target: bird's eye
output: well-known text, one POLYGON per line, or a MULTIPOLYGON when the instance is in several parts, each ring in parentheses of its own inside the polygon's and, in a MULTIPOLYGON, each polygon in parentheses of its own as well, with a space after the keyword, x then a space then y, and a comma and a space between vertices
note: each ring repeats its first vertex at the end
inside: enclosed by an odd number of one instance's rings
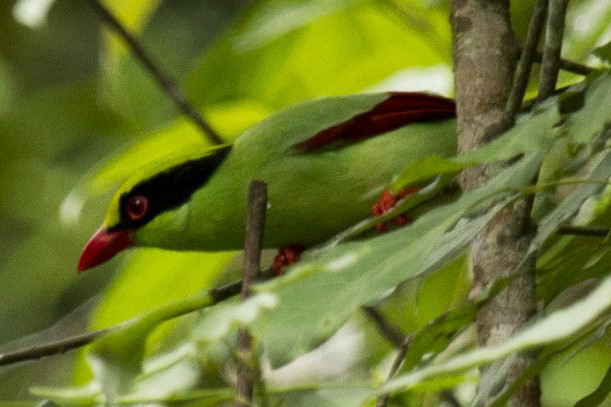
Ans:
POLYGON ((138 220, 142 218, 146 213, 148 209, 148 199, 144 196, 138 195, 130 198, 126 205, 126 210, 127 214, 131 220, 138 220))

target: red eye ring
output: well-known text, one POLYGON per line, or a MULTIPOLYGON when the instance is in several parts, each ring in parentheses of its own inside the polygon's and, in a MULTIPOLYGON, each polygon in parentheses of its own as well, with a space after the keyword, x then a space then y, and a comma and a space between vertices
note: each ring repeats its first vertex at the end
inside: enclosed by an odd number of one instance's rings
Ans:
POLYGON ((130 198, 127 203, 125 209, 126 207, 126 212, 130 219, 135 221, 140 219, 146 214, 149 205, 148 200, 145 196, 141 195, 137 195, 130 198))

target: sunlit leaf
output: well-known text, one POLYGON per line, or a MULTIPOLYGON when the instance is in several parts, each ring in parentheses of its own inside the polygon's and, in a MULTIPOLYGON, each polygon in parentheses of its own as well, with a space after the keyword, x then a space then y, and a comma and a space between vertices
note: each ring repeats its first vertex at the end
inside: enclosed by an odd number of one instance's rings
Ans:
POLYGON ((205 293, 192 296, 166 305, 125 322, 108 334, 97 340, 92 346, 88 354, 88 359, 94 374, 95 380, 100 383, 101 390, 107 399, 114 399, 129 392, 135 379, 141 371, 145 350, 145 344, 149 335, 160 323, 212 305, 214 301, 212 295, 205 293))
POLYGON ((595 391, 575 404, 575 407, 592 407, 601 405, 611 391, 611 367, 607 372, 599 386, 595 391))
POLYGON ((297 1, 273 0, 265 2, 254 10, 243 28, 237 36, 236 43, 237 49, 246 50, 259 47, 281 36, 305 26, 321 18, 351 6, 357 0, 342 0, 338 1, 318 0, 297 1))
POLYGON ((563 405, 572 406, 580 400, 596 390, 606 373, 611 363, 611 355, 608 351, 608 343, 604 339, 595 345, 584 349, 567 359, 567 354, 571 355, 575 350, 582 347, 582 341, 578 342, 565 351, 552 358, 540 374, 542 390, 542 405, 563 405))
POLYGON ((608 277, 589 295, 584 299, 564 309, 560 310, 540 319, 511 338, 502 343, 493 346, 481 348, 455 357, 446 362, 437 365, 433 365, 403 375, 383 386, 382 391, 390 391, 408 388, 416 384, 434 377, 461 371, 486 364, 524 350, 558 342, 583 335, 587 330, 595 327, 599 317, 611 310, 611 277, 608 277))
MULTIPOLYGON (((91 318, 91 329, 101 329, 110 327, 146 312, 204 290, 210 289, 233 257, 232 253, 182 253, 147 249, 136 252, 120 269, 118 276, 111 284, 91 318)), ((147 351, 154 351, 172 330, 172 325, 165 325, 163 330, 157 330, 155 336, 148 338, 147 342, 139 343, 144 347, 140 350, 144 355, 147 351)), ((86 361, 87 351, 79 359, 74 372, 77 383, 84 383, 91 378, 90 368, 86 361)))
MULTIPOLYGON (((312 0, 306 3, 309 17, 319 17, 303 27, 292 26, 288 31, 275 29, 276 35, 266 34, 267 41, 256 48, 245 49, 240 47, 252 27, 266 27, 258 11, 244 15, 217 45, 205 53, 200 63, 189 76, 187 90, 195 99, 197 104, 204 105, 220 100, 245 97, 262 101, 277 108, 307 98, 352 93, 371 87, 394 73, 407 68, 445 64, 449 63, 450 53, 449 33, 445 14, 429 11, 427 21, 434 29, 424 35, 418 30, 404 24, 402 20, 382 4, 347 1, 336 2, 312 0), (397 46, 407 50, 418 50, 418 52, 397 52, 397 46)), ((285 6, 289 15, 301 7, 292 2, 285 6)), ((266 1, 258 10, 270 9, 277 1, 266 1)))

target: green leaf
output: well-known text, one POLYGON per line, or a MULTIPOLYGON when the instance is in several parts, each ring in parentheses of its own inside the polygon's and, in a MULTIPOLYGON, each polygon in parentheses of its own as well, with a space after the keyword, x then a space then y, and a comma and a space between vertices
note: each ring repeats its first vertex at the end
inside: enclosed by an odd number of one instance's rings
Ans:
POLYGON ((546 151, 553 143, 554 126, 560 119, 556 100, 551 100, 538 107, 531 113, 521 116, 518 123, 514 127, 492 142, 480 148, 449 158, 445 158, 433 156, 419 160, 405 167, 391 186, 394 191, 399 190, 405 186, 442 174, 455 174, 468 167, 498 161, 506 161, 520 155, 540 151, 546 151))
POLYGON ((471 403, 471 407, 480 407, 484 406, 495 407, 501 407, 506 406, 509 400, 518 390, 522 389, 527 381, 544 369, 549 360, 558 350, 553 350, 540 353, 537 357, 533 357, 528 366, 514 381, 508 383, 506 378, 510 377, 512 367, 516 365, 517 359, 524 356, 519 354, 508 357, 507 359, 498 361, 487 368, 487 373, 492 373, 488 377, 487 383, 480 381, 478 387, 478 391, 471 403))
POLYGON ((157 308, 205 290, 212 288, 235 254, 230 252, 213 253, 197 252, 177 252, 154 249, 139 249, 118 271, 117 277, 106 290, 104 296, 90 322, 91 329, 104 329, 139 315, 152 309, 157 308))
POLYGON ((561 198, 557 196, 558 187, 554 186, 555 182, 569 175, 574 175, 576 170, 573 165, 576 160, 575 146, 568 138, 564 137, 557 141, 547 154, 541 166, 538 177, 537 183, 546 187, 540 189, 535 196, 531 213, 534 220, 538 222, 556 206, 561 198))
MULTIPOLYGON (((610 118, 609 110, 605 107, 609 100, 609 95, 611 91, 611 76, 607 70, 601 73, 593 75, 586 81, 573 87, 571 92, 585 92, 584 103, 582 108, 575 112, 566 116, 566 120, 560 129, 565 134, 575 143, 588 144, 598 135, 609 128, 610 118)), ((600 147, 597 143, 593 148, 600 147)))
POLYGON ((572 355, 578 349, 583 347, 583 339, 581 339, 563 352, 553 357, 540 375, 542 390, 542 404, 547 405, 564 405, 571 406, 597 389, 611 364, 611 354, 608 348, 608 336, 595 345, 584 349, 567 359, 567 355, 572 355))
POLYGON ((524 158, 512 167, 506 169, 482 188, 464 195, 455 203, 437 208, 424 215, 406 228, 359 243, 350 243, 335 247, 319 257, 299 264, 288 275, 257 288, 257 292, 274 294, 278 301, 278 306, 271 312, 264 312, 253 324, 253 334, 261 339, 274 365, 291 359, 309 350, 332 334, 358 306, 378 300, 380 296, 404 280, 435 270, 455 258, 474 236, 504 204, 499 204, 484 214, 454 226, 461 217, 481 206, 488 207, 490 199, 502 198, 512 194, 508 190, 521 187, 531 180, 540 164, 541 156, 535 154, 524 158), (302 312, 307 305, 308 313, 302 312))
POLYGON ((601 405, 605 400, 611 391, 611 368, 609 368, 603 379, 600 384, 595 391, 590 394, 576 403, 574 407, 593 407, 601 405))
POLYGON ((364 404, 367 400, 371 398, 372 391, 364 386, 344 386, 338 385, 337 388, 328 388, 325 384, 315 385, 309 386, 314 389, 302 390, 298 388, 293 391, 290 389, 269 389, 273 400, 276 392, 278 395, 277 401, 283 404, 279 405, 296 406, 336 407, 355 406, 369 406, 369 404, 364 404))
POLYGON ((129 391, 134 381, 141 369, 143 359, 145 355, 145 342, 148 336, 160 323, 212 305, 215 301, 212 295, 206 293, 193 296, 164 306, 123 323, 107 335, 102 337, 93 343, 88 356, 95 377, 107 399, 113 400, 129 391))
POLYGON ((233 400, 235 396, 235 388, 213 388, 211 389, 203 389, 186 391, 161 397, 155 395, 149 396, 138 394, 124 396, 117 400, 117 403, 130 404, 144 404, 155 403, 174 404, 192 402, 196 402, 198 407, 211 407, 219 405, 220 403, 233 400))
POLYGON ((519 352, 580 337, 597 326, 600 317, 608 313, 611 308, 611 277, 607 277, 591 294, 582 300, 564 309, 555 312, 538 320, 511 338, 495 346, 484 347, 455 357, 445 362, 420 369, 401 376, 382 387, 381 392, 391 392, 396 390, 405 389, 424 381, 438 376, 459 372, 493 362, 519 352))
POLYGON ((204 314, 200 319, 191 334, 193 338, 201 344, 217 342, 238 327, 250 324, 261 312, 275 308, 276 304, 276 300, 274 296, 269 294, 263 294, 252 298, 244 302, 226 302, 218 305, 204 314))
POLYGON ((433 156, 429 156, 415 162, 404 168, 400 175, 396 178, 390 186, 390 189, 396 192, 401 190, 404 186, 413 184, 431 177, 443 174, 456 174, 468 167, 475 164, 471 163, 459 163, 452 160, 441 157, 433 156))
POLYGON ((247 50, 261 47, 267 43, 327 16, 353 5, 357 0, 324 1, 318 0, 294 1, 278 0, 272 0, 263 3, 254 9, 244 27, 236 36, 236 47, 240 50, 247 50))
MULTIPOLYGON (((140 249, 122 265, 117 276, 105 292, 104 296, 91 317, 90 328, 94 330, 111 327, 149 311, 166 305, 202 291, 212 288, 233 257, 233 253, 174 252, 151 249, 140 249)), ((162 344, 175 325, 166 323, 162 329, 158 329, 152 337, 147 337, 146 342, 138 342, 144 348, 136 350, 143 355, 152 352, 162 344)), ((74 370, 74 376, 77 383, 85 383, 91 379, 90 366, 86 360, 89 350, 82 352, 74 370)), ((108 359, 108 363, 121 363, 121 361, 108 359)))
POLYGON ((606 43, 606 44, 596 48, 591 52, 597 57, 603 61, 607 63, 611 63, 611 42, 606 43))
POLYGON ((559 205, 540 222, 537 233, 529 248, 529 253, 533 253, 539 249, 543 244, 558 228, 561 224, 575 214, 585 200, 602 190, 611 174, 611 151, 606 150, 593 157, 590 164, 591 169, 587 173, 582 185, 578 185, 569 196, 564 199, 559 205))
POLYGON ((281 14, 292 23, 288 26, 276 27, 279 0, 269 0, 258 4, 253 12, 244 15, 213 48, 207 51, 189 76, 187 89, 197 105, 206 105, 223 100, 246 97, 278 108, 309 98, 358 92, 375 85, 392 74, 410 67, 424 67, 450 63, 450 36, 445 14, 436 9, 423 9, 432 30, 425 33, 406 25, 402 19, 383 5, 368 2, 341 0, 343 1, 310 0, 306 2, 282 2, 281 14), (308 25, 296 21, 295 14, 307 14, 308 25), (397 52, 397 43, 405 49, 419 50, 417 53, 397 52), (267 21, 275 21, 270 27, 267 21))
POLYGON ((35 396, 52 398, 61 402, 66 401, 85 404, 93 404, 98 402, 102 402, 103 397, 100 397, 100 391, 99 386, 93 385, 92 386, 82 387, 65 387, 61 388, 42 386, 34 386, 29 389, 30 393, 35 396))

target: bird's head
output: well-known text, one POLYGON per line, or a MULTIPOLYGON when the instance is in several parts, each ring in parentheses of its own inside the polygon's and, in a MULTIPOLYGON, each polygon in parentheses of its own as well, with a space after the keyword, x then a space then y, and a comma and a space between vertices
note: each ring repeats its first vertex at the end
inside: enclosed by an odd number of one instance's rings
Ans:
POLYGON ((177 155, 146 167, 131 176, 114 195, 109 203, 103 224, 94 234, 84 248, 79 259, 78 270, 80 272, 104 263, 126 248, 141 245, 146 235, 145 245, 155 245, 155 237, 159 235, 159 240, 163 240, 164 230, 164 223, 161 218, 166 221, 174 216, 180 207, 188 202, 194 192, 202 186, 212 175, 230 150, 229 145, 195 151, 182 155, 177 155))

